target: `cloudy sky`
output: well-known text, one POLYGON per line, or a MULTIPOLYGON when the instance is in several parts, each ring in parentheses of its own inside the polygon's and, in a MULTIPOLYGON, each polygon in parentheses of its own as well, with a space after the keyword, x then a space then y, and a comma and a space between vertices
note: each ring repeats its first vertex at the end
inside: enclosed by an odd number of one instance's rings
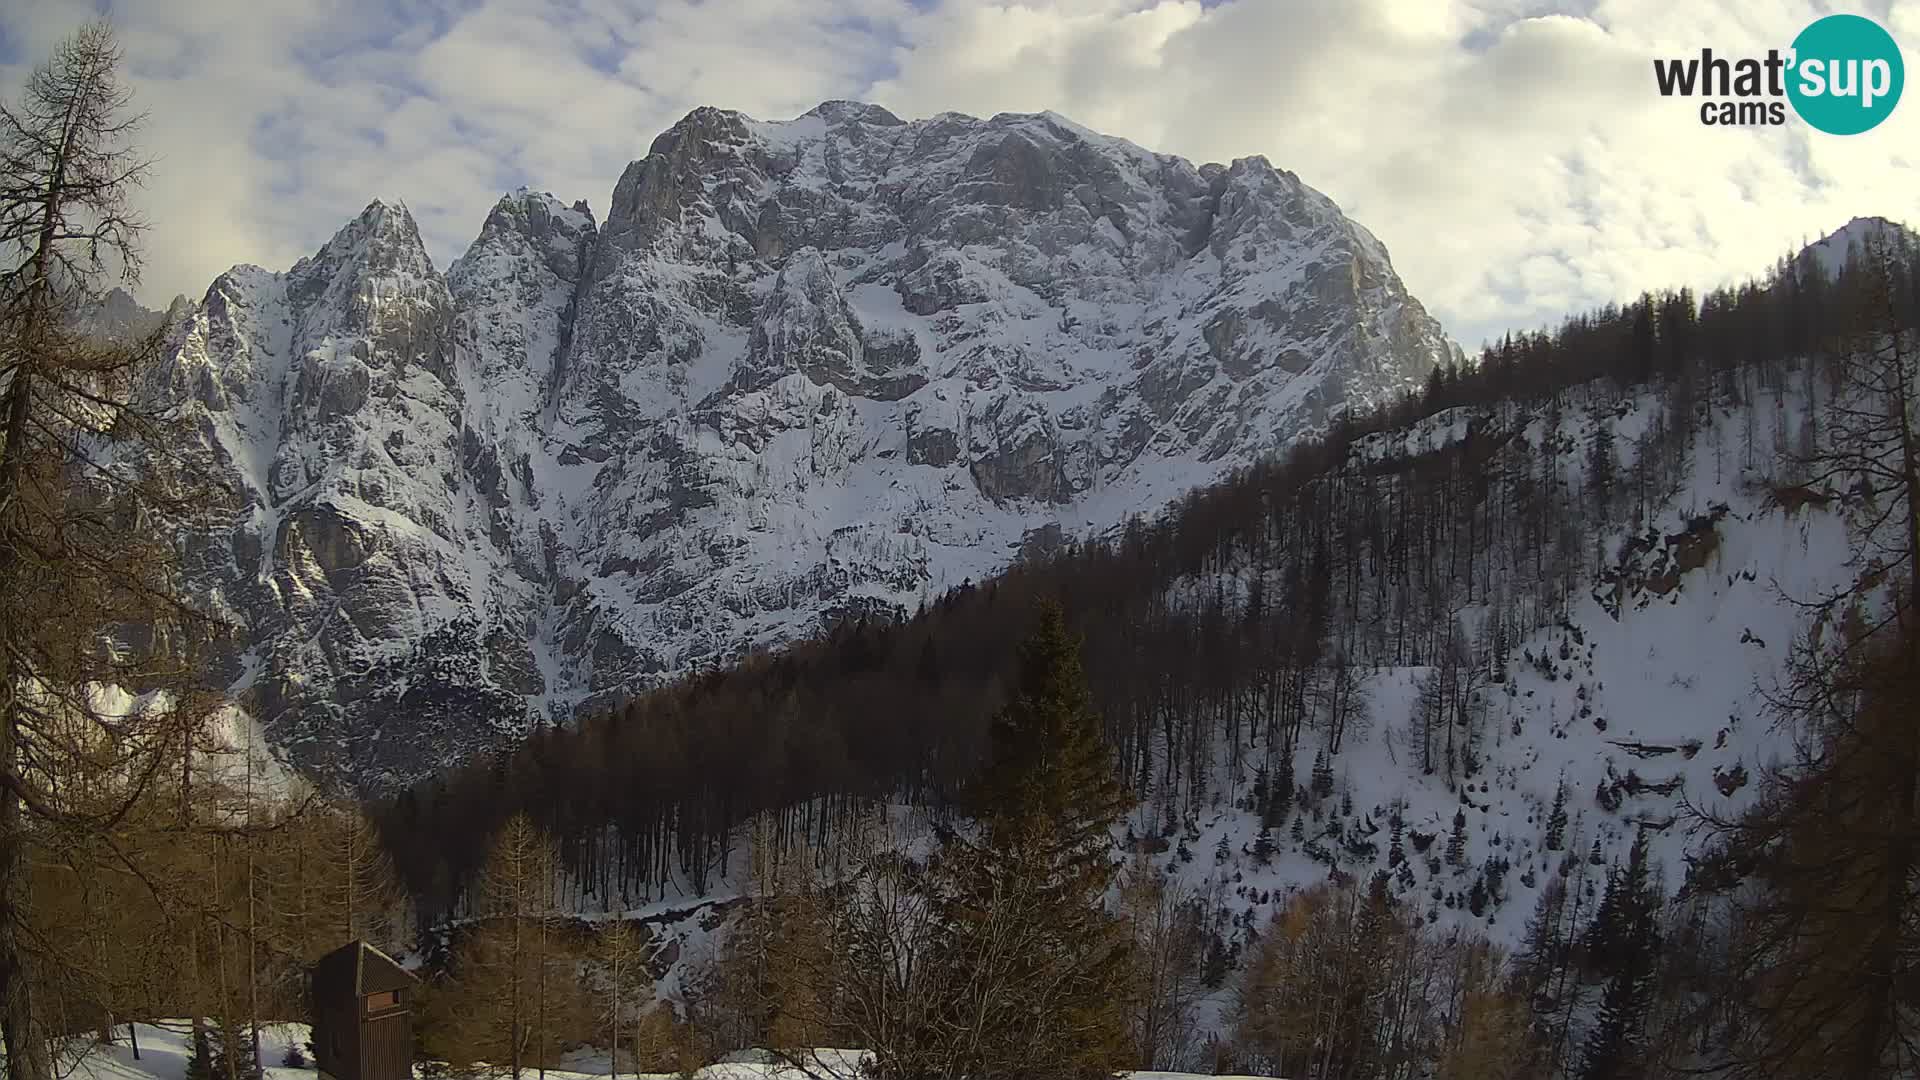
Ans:
MULTIPOLYGON (((1849 138, 1822 135, 1792 118, 1785 127, 1702 128, 1695 105, 1654 92, 1651 58, 1714 50, 1739 56, 1782 47, 1828 7, 1781 0, 1580 0, 1554 5, 1523 0, 754 0, 9 0, 0 12, 0 92, 12 98, 30 67, 94 5, 119 23, 138 100, 153 114, 143 142, 160 160, 145 196, 153 223, 141 298, 157 306, 179 291, 198 296, 217 273, 239 261, 282 269, 315 248, 374 196, 405 199, 442 266, 466 246, 499 193, 524 184, 604 209, 618 172, 679 116, 704 103, 785 119, 831 97, 876 101, 904 117, 1052 109, 1091 127, 1203 162, 1261 153, 1326 193, 1385 241, 1403 278, 1464 344, 1663 284, 1707 286, 1745 275, 1859 214, 1920 223, 1920 100, 1907 101, 1874 132, 1849 138)), ((1867 0, 1846 9, 1878 19, 1902 44, 1910 72, 1920 57, 1920 0, 1867 0)))

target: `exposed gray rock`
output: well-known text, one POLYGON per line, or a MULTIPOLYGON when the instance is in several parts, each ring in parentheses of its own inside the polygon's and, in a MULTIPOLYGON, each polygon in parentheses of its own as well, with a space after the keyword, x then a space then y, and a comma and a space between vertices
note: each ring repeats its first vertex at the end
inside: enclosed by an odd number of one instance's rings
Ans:
POLYGON ((404 208, 377 203, 287 274, 238 266, 170 316, 169 358, 157 383, 197 424, 205 467, 229 489, 230 517, 199 546, 194 576, 245 628, 221 669, 296 760, 370 789, 406 780, 477 749, 510 744, 536 723, 757 645, 792 639, 838 613, 887 611, 1071 537, 1105 530, 1318 428, 1348 405, 1374 403, 1417 383, 1452 347, 1393 274, 1384 248, 1322 195, 1258 157, 1202 167, 1088 131, 1052 114, 901 120, 877 106, 831 101, 792 121, 770 124, 718 109, 695 109, 621 174, 603 226, 584 207, 523 190, 500 199, 471 249, 440 276, 404 208))

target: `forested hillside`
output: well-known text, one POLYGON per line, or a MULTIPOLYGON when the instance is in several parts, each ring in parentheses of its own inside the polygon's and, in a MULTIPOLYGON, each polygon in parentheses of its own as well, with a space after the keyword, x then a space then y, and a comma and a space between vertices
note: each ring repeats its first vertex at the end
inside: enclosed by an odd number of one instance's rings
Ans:
MULTIPOLYGON (((1423 391, 1107 537, 1035 551, 1004 576, 954 590, 912 615, 848 622, 823 639, 685 682, 402 794, 379 817, 424 927, 477 909, 469 890, 499 822, 519 811, 553 839, 571 910, 663 909, 751 892, 767 850, 805 852, 830 875, 861 872, 873 808, 895 806, 894 848, 969 818, 964 793, 987 748, 987 720, 1006 696, 1014 646, 1043 601, 1059 600, 1079 640, 1101 732, 1136 808, 1113 824, 1115 842, 1176 895, 1195 968, 1161 1067, 1193 1066, 1210 1029, 1218 1065, 1284 1065, 1291 1038, 1348 1040, 1321 1067, 1348 1076, 1416 1026, 1384 990, 1347 1010, 1265 1026, 1243 992, 1275 963, 1268 919, 1319 920, 1383 941, 1385 920, 1451 945, 1454 995, 1434 1016, 1459 1024, 1463 989, 1512 949, 1520 982, 1490 981, 1530 1004, 1531 1019, 1488 1013, 1528 1034, 1542 1069, 1585 1070, 1596 1039, 1640 1063, 1698 1061, 1740 1029, 1725 1013, 1702 1010, 1709 971, 1725 971, 1729 911, 1690 885, 1689 865, 1742 836, 1738 825, 1804 756, 1818 725, 1789 707, 1819 649, 1873 636, 1842 625, 1880 611, 1904 569, 1905 472, 1863 470, 1860 446, 1899 446, 1886 373, 1908 365, 1920 296, 1903 232, 1863 220, 1741 289, 1653 294, 1490 347, 1468 368, 1438 370, 1423 391)), ((1349 982, 1388 948, 1288 979, 1349 982)))
MULTIPOLYGON (((1337 762, 1357 711, 1355 686, 1391 669, 1436 673, 1427 694, 1440 699, 1416 768, 1457 786, 1480 778, 1499 739, 1483 702, 1516 671, 1573 663, 1575 608, 1593 599, 1613 614, 1703 564, 1734 498, 1749 512, 1829 510, 1845 495, 1798 461, 1818 443, 1826 401, 1821 362, 1889 318, 1846 286, 1786 261, 1765 281, 1695 299, 1683 290, 1570 319, 1558 330, 1508 338, 1465 370, 1437 370, 1423 394, 1382 412, 1350 418, 1329 437, 1189 497, 1157 521, 1135 521, 1115 536, 1034 553, 1007 575, 954 590, 897 621, 852 620, 822 639, 687 681, 570 728, 541 731, 523 752, 447 774, 390 802, 385 813, 402 867, 432 912, 457 899, 426 888, 435 879, 456 887, 477 865, 494 826, 522 808, 556 836, 587 894, 635 904, 672 886, 702 892, 738 850, 738 827, 769 812, 783 831, 825 830, 864 798, 940 807, 974 767, 1017 640, 1040 598, 1059 598, 1080 636, 1105 736, 1129 782, 1163 822, 1245 794, 1262 771, 1282 793, 1274 824, 1320 750, 1337 762), (406 836, 434 838, 409 850, 406 836)), ((1916 304, 1912 279, 1901 272, 1896 316, 1910 325, 1916 304)), ((1378 706, 1366 710, 1375 723, 1405 723, 1378 706)), ((1842 552, 1811 553, 1840 568, 1842 552)))

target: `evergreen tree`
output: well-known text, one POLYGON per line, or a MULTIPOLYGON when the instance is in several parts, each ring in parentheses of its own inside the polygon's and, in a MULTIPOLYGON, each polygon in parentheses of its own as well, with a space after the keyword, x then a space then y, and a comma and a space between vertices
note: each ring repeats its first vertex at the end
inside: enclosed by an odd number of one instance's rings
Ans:
POLYGON ((1554 802, 1547 821, 1545 842, 1547 851, 1560 851, 1563 846, 1568 817, 1566 811, 1566 784, 1563 774, 1557 786, 1554 802))
POLYGON ((1614 959, 1624 936, 1624 879, 1619 866, 1615 864, 1610 868, 1592 921, 1585 930, 1584 943, 1590 967, 1604 973, 1614 969, 1614 959))
POLYGON ((1607 921, 1596 960, 1608 974, 1595 1026, 1589 1034, 1582 1061, 1582 1080, 1606 1080, 1638 1074, 1645 1022, 1652 999, 1660 941, 1658 899, 1651 882, 1646 833, 1643 829, 1636 837, 1626 869, 1613 875, 1596 924, 1607 921))
POLYGON ((1638 302, 1632 305, 1631 340, 1631 354, 1634 379, 1642 381, 1650 378, 1654 371, 1656 359, 1656 346, 1654 300, 1650 293, 1643 293, 1638 302))
POLYGON ((1263 827, 1257 835, 1252 852, 1256 865, 1264 867, 1271 863, 1275 850, 1274 842, 1269 828, 1263 827))
POLYGON ((1334 783, 1330 760, 1325 750, 1321 749, 1316 754, 1311 777, 1312 790, 1317 797, 1324 798, 1330 796, 1334 789, 1334 783))
POLYGON ((1546 879, 1524 933, 1522 947, 1517 963, 1519 979, 1538 1013, 1549 1014, 1556 1011, 1558 1002, 1552 997, 1555 976, 1565 961, 1563 926, 1566 914, 1568 889, 1565 880, 1556 873, 1546 879))
POLYGON ((924 642, 916 668, 916 679, 923 686, 936 689, 941 681, 941 670, 933 638, 930 634, 924 642))
POLYGON ((213 1055, 207 1028, 202 1024, 195 1024, 192 1033, 189 1053, 184 1074, 185 1080, 214 1080, 214 1068, 213 1055))
POLYGON ((247 1025, 224 1017, 218 1022, 217 1043, 211 1062, 212 1080, 260 1080, 262 1072, 255 1055, 250 1031, 247 1025))
POLYGON ((1292 808, 1296 795, 1295 770, 1291 752, 1282 752, 1269 794, 1268 811, 1264 821, 1276 827, 1285 821, 1292 808))
POLYGON ((1403 842, 1404 823, 1401 814, 1397 808, 1390 819, 1389 828, 1388 867, 1397 867, 1405 861, 1405 854, 1403 842))
POLYGON ((1464 867, 1466 863, 1466 838, 1465 834, 1466 820, 1463 810, 1457 810, 1453 820, 1452 829, 1448 839, 1446 850, 1446 860, 1448 864, 1457 867, 1464 867))
POLYGON ((1127 1017, 1130 963, 1126 929, 1104 910, 1103 900, 1118 871, 1108 829, 1131 803, 1101 743, 1076 641, 1069 635, 1059 606, 1043 604, 1037 627, 1021 646, 1013 697, 991 723, 989 760, 968 793, 978 826, 977 836, 948 832, 941 853, 941 919, 933 952, 954 993, 940 1005, 935 1025, 949 1074, 991 1078, 1030 1073, 1036 1063, 1047 1063, 1043 1074, 1064 1077, 1109 1076, 1129 1061, 1127 1017))
POLYGON ((1594 432, 1588 455, 1587 493, 1595 510, 1604 513, 1609 503, 1613 487, 1617 463, 1614 432, 1611 418, 1597 408, 1593 414, 1594 432))

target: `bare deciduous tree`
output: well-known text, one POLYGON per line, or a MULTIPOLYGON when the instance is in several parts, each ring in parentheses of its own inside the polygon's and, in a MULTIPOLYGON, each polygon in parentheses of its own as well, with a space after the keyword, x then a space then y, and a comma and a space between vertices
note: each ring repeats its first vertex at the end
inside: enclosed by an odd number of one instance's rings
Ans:
POLYGON ((141 406, 140 377, 161 339, 112 337, 89 327, 85 315, 110 273, 137 280, 142 223, 129 202, 149 167, 129 140, 141 122, 117 73, 122 57, 107 23, 81 26, 31 75, 19 100, 0 108, 0 438, 0 1021, 12 1077, 48 1080, 47 1022, 35 994, 69 958, 35 946, 26 891, 33 861, 57 851, 130 869, 136 861, 125 829, 132 813, 156 789, 198 718, 186 692, 195 682, 194 648, 213 629, 179 588, 174 537, 206 503, 197 482, 169 465, 163 417, 141 406))

